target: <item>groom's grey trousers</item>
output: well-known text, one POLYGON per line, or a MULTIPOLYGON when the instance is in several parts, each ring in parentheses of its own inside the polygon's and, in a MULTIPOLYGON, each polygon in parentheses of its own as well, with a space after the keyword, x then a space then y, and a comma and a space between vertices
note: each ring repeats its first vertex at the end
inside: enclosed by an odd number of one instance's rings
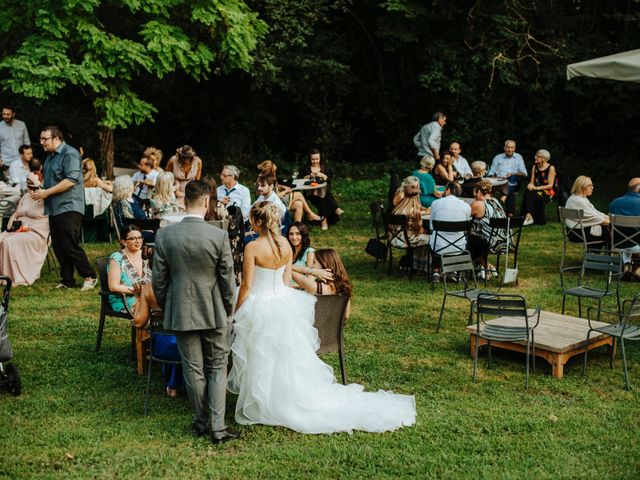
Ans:
POLYGON ((208 412, 211 412, 211 429, 215 432, 226 428, 224 419, 226 403, 227 373, 227 366, 229 351, 229 326, 216 329, 184 332, 177 335, 177 344, 182 360, 183 373, 188 397, 194 413, 194 422, 197 428, 204 430, 208 425, 208 412))

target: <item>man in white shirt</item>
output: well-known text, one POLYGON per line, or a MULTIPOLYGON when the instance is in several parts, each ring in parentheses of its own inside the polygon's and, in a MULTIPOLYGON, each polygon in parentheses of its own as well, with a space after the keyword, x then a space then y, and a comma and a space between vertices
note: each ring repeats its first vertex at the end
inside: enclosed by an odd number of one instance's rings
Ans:
POLYGON ((13 185, 18 185, 21 191, 26 191, 26 181, 27 177, 30 172, 29 163, 33 157, 33 151, 30 145, 24 145, 19 146, 20 161, 12 163, 9 168, 9 182, 13 185))
MULTIPOLYGON (((470 205, 458 198, 461 191, 460 185, 455 182, 451 182, 446 185, 443 197, 434 201, 431 206, 430 220, 433 231, 433 220, 454 222, 463 221, 471 220, 471 210, 470 205)), ((437 235, 430 235, 430 244, 431 248, 436 254, 451 253, 463 251, 466 247, 466 238, 461 235, 462 232, 442 232, 437 235)))
POLYGON ((9 167, 12 163, 20 160, 19 149, 20 145, 29 145, 31 144, 25 123, 19 120, 15 119, 15 112, 12 107, 2 107, 2 122, 0 122, 0 158, 4 167, 9 167))
POLYGON ((216 191, 218 200, 225 204, 227 207, 231 205, 239 207, 242 213, 243 218, 246 222, 249 216, 249 212, 252 204, 250 191, 247 187, 239 183, 238 180, 240 173, 239 169, 233 165, 225 165, 220 175, 222 185, 218 186, 216 191))
POLYGON ((154 169, 154 161, 150 158, 146 157, 142 157, 139 162, 138 166, 139 170, 133 174, 131 178, 134 185, 134 192, 133 196, 139 204, 145 204, 150 197, 151 191, 155 186, 156 180, 158 176, 159 172, 154 169))
POLYGON ((258 177, 258 182, 257 187, 259 196, 254 203, 255 204, 265 201, 273 203, 279 211, 281 222, 288 213, 288 211, 285 205, 280 199, 275 191, 276 179, 273 175, 262 175, 258 177))
POLYGON ((442 130, 446 122, 446 115, 441 112, 435 112, 433 116, 432 122, 424 125, 414 137, 413 140, 415 146, 418 150, 418 157, 431 156, 436 161, 440 159, 440 151, 442 130))
POLYGON ((507 184, 503 187, 503 191, 507 196, 505 205, 507 214, 511 217, 515 211, 515 195, 518 189, 519 177, 527 177, 528 173, 525 167, 524 161, 521 155, 515 152, 516 146, 516 141, 508 139, 504 145, 504 153, 496 155, 493 159, 487 176, 503 178, 508 180, 507 184))
POLYGON ((462 156, 460 155, 461 151, 461 147, 458 142, 454 142, 450 144, 449 150, 452 155, 454 168, 463 179, 467 179, 472 177, 472 171, 467 160, 462 156))

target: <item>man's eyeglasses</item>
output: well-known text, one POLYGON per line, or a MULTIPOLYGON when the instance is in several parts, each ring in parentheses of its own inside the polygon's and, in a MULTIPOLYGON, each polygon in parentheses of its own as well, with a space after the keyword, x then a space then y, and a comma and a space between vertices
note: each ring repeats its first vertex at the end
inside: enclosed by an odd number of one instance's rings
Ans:
POLYGON ((52 136, 50 137, 40 137, 39 139, 41 143, 43 143, 54 138, 56 138, 52 136))
POLYGON ((131 241, 140 241, 144 238, 141 236, 137 236, 135 237, 128 237, 124 240, 131 241))

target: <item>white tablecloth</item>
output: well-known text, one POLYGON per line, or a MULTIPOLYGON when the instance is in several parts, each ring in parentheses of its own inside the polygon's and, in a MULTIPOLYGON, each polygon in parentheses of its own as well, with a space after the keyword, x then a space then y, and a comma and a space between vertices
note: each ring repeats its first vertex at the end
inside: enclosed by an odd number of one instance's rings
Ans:
POLYGON ((161 228, 168 225, 178 223, 182 221, 185 217, 185 213, 182 213, 178 214, 166 215, 162 217, 160 228, 161 226, 161 228))
POLYGON ((85 204, 93 206, 94 217, 99 215, 103 213, 109 206, 112 200, 112 194, 105 191, 98 187, 84 189, 85 195, 85 204))

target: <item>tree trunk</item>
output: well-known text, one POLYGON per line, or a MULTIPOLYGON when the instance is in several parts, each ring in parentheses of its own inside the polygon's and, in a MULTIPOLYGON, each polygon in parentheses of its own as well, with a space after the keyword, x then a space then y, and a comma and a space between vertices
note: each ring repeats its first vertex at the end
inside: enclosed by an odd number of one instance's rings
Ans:
POLYGON ((114 129, 105 126, 101 126, 99 129, 100 155, 100 159, 104 167, 105 176, 109 179, 113 179, 114 155, 115 148, 114 143, 114 129))

